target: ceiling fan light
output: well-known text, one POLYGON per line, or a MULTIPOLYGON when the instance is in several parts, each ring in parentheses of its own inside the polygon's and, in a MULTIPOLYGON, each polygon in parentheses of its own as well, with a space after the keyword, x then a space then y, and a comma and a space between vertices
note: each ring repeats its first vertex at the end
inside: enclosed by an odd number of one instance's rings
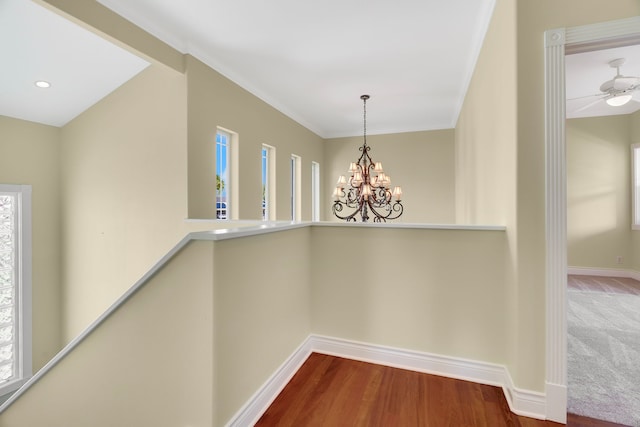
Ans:
POLYGON ((606 99, 606 103, 611 106, 615 107, 624 105, 629 102, 632 98, 632 95, 628 94, 621 94, 619 95, 614 95, 606 99))

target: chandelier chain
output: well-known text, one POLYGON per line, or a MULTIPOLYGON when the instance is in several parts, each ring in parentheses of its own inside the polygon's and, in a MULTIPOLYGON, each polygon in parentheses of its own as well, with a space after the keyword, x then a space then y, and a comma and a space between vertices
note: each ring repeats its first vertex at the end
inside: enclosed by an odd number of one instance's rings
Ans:
POLYGON ((366 98, 364 99, 363 108, 363 115, 364 133, 364 141, 366 145, 367 128, 366 127, 367 124, 366 121, 366 98))
POLYGON ((363 134, 364 138, 364 145, 366 146, 367 129, 366 126, 367 125, 366 118, 366 101, 368 100, 370 96, 368 95, 362 95, 361 98, 363 101, 363 126, 364 130, 363 134))

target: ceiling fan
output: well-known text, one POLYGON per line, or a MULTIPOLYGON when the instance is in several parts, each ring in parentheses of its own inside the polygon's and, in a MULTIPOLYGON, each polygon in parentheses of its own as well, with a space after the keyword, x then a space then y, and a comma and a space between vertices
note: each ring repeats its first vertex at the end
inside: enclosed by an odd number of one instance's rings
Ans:
POLYGON ((616 69, 616 75, 611 79, 601 84, 600 89, 601 93, 570 99, 570 101, 592 97, 598 97, 594 101, 587 104, 576 110, 576 112, 584 110, 603 100, 609 105, 614 107, 624 105, 631 101, 634 93, 640 89, 640 77, 628 76, 624 76, 620 74, 620 68, 625 62, 625 58, 618 58, 609 62, 609 66, 616 69))

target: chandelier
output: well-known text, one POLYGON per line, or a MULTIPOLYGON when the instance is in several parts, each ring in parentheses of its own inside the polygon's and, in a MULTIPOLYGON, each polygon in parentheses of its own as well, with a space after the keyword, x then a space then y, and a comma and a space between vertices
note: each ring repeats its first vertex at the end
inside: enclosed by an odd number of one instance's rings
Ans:
POLYGON ((356 222, 359 215, 362 222, 367 222, 371 214, 374 222, 383 222, 399 218, 403 212, 403 206, 401 202, 402 194, 401 186, 397 186, 390 190, 390 177, 384 173, 381 162, 374 162, 369 153, 370 149, 366 140, 366 101, 371 97, 367 95, 362 95, 364 115, 364 137, 363 144, 359 149, 361 154, 357 161, 350 163, 349 172, 350 176, 348 180, 344 175, 340 176, 333 194, 333 205, 332 209, 335 216, 343 220, 356 222))

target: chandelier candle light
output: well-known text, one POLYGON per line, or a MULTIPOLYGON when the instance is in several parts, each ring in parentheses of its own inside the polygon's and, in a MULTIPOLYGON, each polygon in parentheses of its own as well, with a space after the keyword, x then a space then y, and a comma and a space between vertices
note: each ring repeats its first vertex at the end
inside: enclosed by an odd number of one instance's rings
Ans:
POLYGON ((401 187, 397 186, 390 190, 390 177, 384 173, 381 162, 374 162, 369 153, 371 147, 367 145, 366 136, 366 101, 371 97, 367 95, 361 95, 364 106, 364 137, 363 144, 359 149, 362 153, 356 162, 350 162, 349 172, 350 176, 348 180, 344 175, 340 176, 333 194, 333 212, 336 217, 349 221, 356 222, 358 215, 363 223, 369 220, 369 214, 373 215, 373 222, 384 222, 398 218, 403 214, 402 195, 401 187))

